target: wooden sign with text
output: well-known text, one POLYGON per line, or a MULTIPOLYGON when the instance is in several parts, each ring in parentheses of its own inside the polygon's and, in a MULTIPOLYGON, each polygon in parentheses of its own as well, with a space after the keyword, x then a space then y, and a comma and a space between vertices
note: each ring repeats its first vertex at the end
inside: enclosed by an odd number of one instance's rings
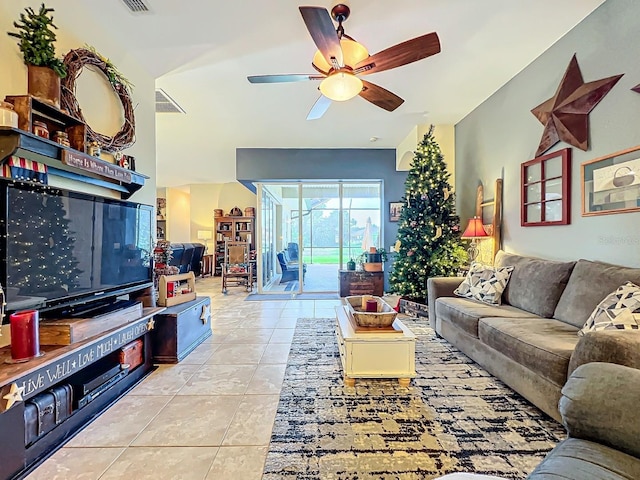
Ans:
MULTIPOLYGON (((22 396, 24 400, 49 388, 94 362, 110 354, 149 331, 149 319, 143 320, 133 323, 82 348, 61 356, 50 362, 46 363, 15 381, 16 385, 22 388, 22 396)), ((6 403, 2 398, 8 392, 10 385, 0 386, 0 413, 6 409, 6 403)))
POLYGON ((89 155, 80 152, 64 149, 62 152, 62 156, 61 160, 63 164, 84 170, 90 172, 126 183, 132 183, 131 173, 126 169, 89 155))

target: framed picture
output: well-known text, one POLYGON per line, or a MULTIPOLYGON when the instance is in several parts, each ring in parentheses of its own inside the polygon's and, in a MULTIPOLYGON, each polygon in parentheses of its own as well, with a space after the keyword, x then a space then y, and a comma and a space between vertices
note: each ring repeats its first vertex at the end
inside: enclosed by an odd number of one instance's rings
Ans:
POLYGON ((581 184, 582 216, 587 216, 622 213, 640 211, 640 145, 625 150, 619 151, 581 164, 581 184))
POLYGON ((403 202, 390 202, 389 215, 389 221, 392 222, 398 222, 403 208, 403 202))
POLYGON ((571 174, 571 148, 566 148, 549 154, 541 156, 521 164, 521 226, 539 226, 566 225, 570 223, 570 202, 571 194, 570 190, 571 174))

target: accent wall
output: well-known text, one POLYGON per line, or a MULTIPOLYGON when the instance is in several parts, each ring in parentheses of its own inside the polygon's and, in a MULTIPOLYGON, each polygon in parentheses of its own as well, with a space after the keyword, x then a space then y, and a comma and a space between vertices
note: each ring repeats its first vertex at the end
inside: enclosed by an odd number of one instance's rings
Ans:
MULTIPOLYGON (((638 59, 640 4, 637 0, 608 0, 455 126, 457 208, 463 224, 473 215, 477 185, 481 181, 491 192, 496 178, 504 178, 503 248, 511 252, 552 259, 565 260, 583 258, 636 267, 640 266, 640 216, 639 212, 581 217, 581 163, 640 144, 640 94, 629 90, 640 83, 640 65, 638 59), (529 111, 554 95, 568 65, 575 53, 585 82, 624 73, 623 77, 593 110, 589 117, 589 149, 585 152, 572 146, 571 205, 571 224, 566 226, 520 227, 520 164, 534 158, 544 127, 529 111)), ((545 153, 557 151, 570 145, 560 142, 545 153)), ((540 34, 544 35, 544 25, 540 25, 540 34)))

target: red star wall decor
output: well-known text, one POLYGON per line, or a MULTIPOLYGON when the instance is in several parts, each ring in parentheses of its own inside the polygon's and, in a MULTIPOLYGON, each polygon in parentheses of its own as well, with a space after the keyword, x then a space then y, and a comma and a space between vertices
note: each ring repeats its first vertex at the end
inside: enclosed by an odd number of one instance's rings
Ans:
POLYGON ((539 156, 561 140, 585 151, 588 147, 588 118, 591 111, 613 87, 623 75, 618 75, 586 83, 584 82, 575 53, 554 96, 538 106, 531 111, 545 127, 536 155, 539 156))

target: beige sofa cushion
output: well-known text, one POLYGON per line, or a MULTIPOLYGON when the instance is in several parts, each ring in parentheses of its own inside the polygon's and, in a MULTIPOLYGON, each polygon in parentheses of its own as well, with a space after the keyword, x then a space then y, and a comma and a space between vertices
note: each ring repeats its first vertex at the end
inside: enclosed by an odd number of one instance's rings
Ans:
POLYGON ((579 339, 577 335, 578 328, 556 320, 539 318, 533 320, 529 318, 482 318, 478 324, 478 337, 482 342, 555 384, 561 386, 566 383, 569 361, 579 339))
POLYGON ((510 280, 503 294, 503 302, 545 318, 551 318, 573 270, 575 262, 561 262, 522 256, 499 251, 495 260, 495 266, 501 267, 508 266, 514 266, 510 280))
POLYGON ((490 305, 477 301, 464 298, 450 297, 442 297, 437 299, 436 304, 436 314, 437 318, 447 320, 470 335, 478 338, 478 319, 485 317, 526 317, 537 318, 534 315, 509 305, 504 305, 500 306, 490 305))
MULTIPOLYGON (((612 292, 628 281, 640 286, 640 269, 623 267, 599 262, 594 262, 581 259, 576 264, 566 288, 557 305, 553 318, 557 319, 575 326, 581 328, 599 303, 612 292)), ((513 282, 514 269, 511 282, 513 282)))

